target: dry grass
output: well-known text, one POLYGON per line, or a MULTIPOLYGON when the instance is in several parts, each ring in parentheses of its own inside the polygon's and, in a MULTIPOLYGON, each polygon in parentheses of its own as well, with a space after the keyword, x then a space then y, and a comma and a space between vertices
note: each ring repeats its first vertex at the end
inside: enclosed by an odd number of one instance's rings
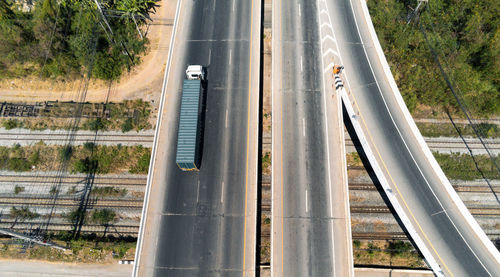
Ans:
MULTIPOLYGON (((117 258, 124 259, 134 259, 135 243, 131 243, 101 242, 96 246, 95 242, 91 241, 76 241, 71 244, 73 251, 63 251, 48 247, 35 245, 34 247, 28 249, 24 252, 21 251, 21 244, 10 244, 11 240, 9 239, 0 239, 0 257, 4 259, 27 259, 40 260, 54 262, 69 262, 92 263, 101 263, 105 264, 112 263, 116 263, 117 258), (124 251, 124 255, 120 258, 112 255, 113 251, 116 253, 120 251, 124 251)), ((65 245, 65 243, 61 241, 54 241, 60 245, 65 245)))
POLYGON ((379 240, 375 241, 361 241, 358 249, 355 245, 353 249, 354 253, 354 264, 361 265, 374 265, 387 266, 400 267, 421 268, 426 267, 424 260, 413 250, 404 252, 399 254, 395 254, 388 251, 383 251, 388 249, 389 245, 389 241, 382 241, 379 240))

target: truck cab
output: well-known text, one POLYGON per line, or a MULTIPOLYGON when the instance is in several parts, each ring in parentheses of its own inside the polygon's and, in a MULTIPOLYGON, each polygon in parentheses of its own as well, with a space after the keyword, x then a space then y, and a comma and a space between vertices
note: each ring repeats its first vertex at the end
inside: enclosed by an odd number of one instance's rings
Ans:
POLYGON ((205 81, 205 74, 203 66, 199 65, 189 65, 186 70, 186 78, 189 80, 200 80, 205 81))

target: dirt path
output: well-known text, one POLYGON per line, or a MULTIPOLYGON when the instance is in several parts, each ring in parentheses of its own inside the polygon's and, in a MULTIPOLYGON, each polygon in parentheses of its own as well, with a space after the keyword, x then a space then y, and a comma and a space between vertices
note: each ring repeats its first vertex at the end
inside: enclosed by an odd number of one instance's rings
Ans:
MULTIPOLYGON (((148 54, 142 58, 142 63, 136 67, 133 71, 123 76, 118 83, 113 85, 110 93, 109 100, 115 102, 124 100, 141 98, 146 101, 159 99, 163 77, 164 69, 168 54, 171 34, 175 13, 175 1, 171 0, 162 0, 159 3, 156 13, 152 15, 152 22, 147 35, 150 41, 148 54)), ((17 102, 32 102, 52 100, 67 101, 74 101, 78 100, 79 88, 81 81, 66 83, 35 80, 18 79, 5 81, 0 84, 0 101, 17 102)), ((100 81, 92 80, 87 93, 86 101, 93 102, 101 102, 106 100, 107 90, 106 82, 100 81)))
POLYGON ((132 265, 120 265, 116 263, 114 264, 88 264, 66 263, 56 263, 32 260, 0 260, 0 271, 2 272, 2 276, 37 276, 78 277, 83 276, 88 277, 92 276, 109 277, 121 277, 130 276, 132 271, 132 265))

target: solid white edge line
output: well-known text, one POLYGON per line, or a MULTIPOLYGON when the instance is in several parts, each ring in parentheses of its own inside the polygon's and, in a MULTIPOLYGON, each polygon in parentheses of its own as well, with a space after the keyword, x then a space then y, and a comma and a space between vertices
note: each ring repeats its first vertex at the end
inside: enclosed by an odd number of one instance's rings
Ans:
POLYGON ((163 83, 159 109, 158 110, 158 114, 151 158, 150 159, 150 165, 148 171, 148 177, 145 192, 143 207, 139 229, 139 235, 137 240, 134 265, 132 273, 133 277, 137 276, 139 268, 142 246, 142 240, 144 233, 144 225, 146 221, 149 204, 149 197, 151 189, 153 177, 153 173, 152 171, 154 168, 157 148, 159 132, 162 122, 161 120, 165 102, 166 89, 168 84, 168 77, 170 69, 171 61, 177 29, 180 10, 182 0, 178 0, 177 4, 175 17, 171 37, 165 73, 163 83))
POLYGON ((305 208, 307 214, 308 211, 308 191, 306 188, 305 193, 305 208))
POLYGON ((303 135, 305 138, 305 118, 302 118, 303 128, 303 135))
MULTIPOLYGON (((438 276, 443 276, 441 269, 429 251, 418 233, 417 233, 396 197, 393 195, 387 180, 376 159, 365 137, 361 127, 355 119, 356 115, 347 95, 344 88, 341 88, 342 94, 342 98, 349 115, 352 119, 351 121, 366 154, 377 176, 379 176, 379 180, 395 210, 396 210, 401 220, 402 221, 415 242, 431 267, 438 276)), ((334 32, 333 31, 334 40, 339 54, 339 59, 343 65, 341 51, 338 45, 334 32)), ((328 5, 325 3, 328 19, 331 24, 331 20, 328 9, 328 5)), ((346 79, 347 83, 349 83, 346 69, 344 75, 346 79)))
POLYGON ((394 93, 395 98, 398 103, 409 126, 420 145, 420 146, 429 162, 443 184, 450 197, 476 234, 492 255, 500 265, 500 253, 486 235, 483 229, 479 225, 461 200, 432 154, 421 134, 406 106, 389 67, 388 63, 386 59, 377 36, 365 1, 360 1, 366 23, 376 51, 387 79, 394 93))
POLYGON ((225 127, 227 130, 228 124, 228 109, 226 109, 225 118, 225 127))
POLYGON ((352 241, 351 219, 350 210, 349 194, 348 181, 347 169, 346 152, 345 143, 344 130, 342 100, 340 94, 336 92, 338 106, 339 126, 339 130, 343 130, 340 133, 340 139, 342 143, 342 156, 344 179, 344 199, 345 203, 344 208, 344 213, 347 217, 345 226, 346 230, 346 233, 348 237, 347 246, 350 265, 349 263, 350 276, 354 276, 354 267, 352 241))
MULTIPOLYGON (((252 70, 257 71, 257 76, 261 66, 260 58, 261 48, 260 40, 262 36, 261 31, 261 22, 262 4, 262 0, 258 0, 253 3, 257 6, 256 12, 257 14, 257 20, 251 21, 256 23, 258 28, 254 28, 255 38, 254 44, 257 45, 257 53, 254 53, 253 58, 258 60, 258 66, 254 66, 252 70)), ((254 139, 255 143, 254 147, 255 167, 255 174, 253 179, 254 183, 254 194, 255 198, 251 201, 249 201, 249 204, 253 203, 255 208, 255 214, 252 218, 254 226, 254 235, 257 231, 257 205, 258 195, 257 197, 258 189, 257 185, 258 179, 258 170, 259 161, 258 157, 259 141, 259 133, 254 131, 254 139)), ((255 131, 260 124, 259 111, 260 95, 259 91, 260 85, 260 77, 258 77, 257 82, 254 86, 254 90, 257 86, 257 93, 255 93, 255 103, 257 111, 257 116, 255 122, 255 131)), ((252 260, 251 265, 246 265, 253 270, 253 276, 257 275, 256 274, 255 266, 256 260, 256 243, 255 238, 251 245, 252 251, 252 260)), ((252 34, 250 34, 250 39, 253 39, 252 34)), ((250 109, 250 104, 248 108, 250 109)), ((251 185, 251 182, 248 183, 251 185)), ((251 119, 250 125, 252 121, 251 119)), ((250 179, 250 173, 249 176, 250 179)))
MULTIPOLYGON (((274 275, 274 243, 275 221, 274 223, 276 217, 275 212, 275 197, 274 193, 275 187, 275 178, 277 173, 275 169, 276 165, 275 148, 276 124, 275 124, 277 112, 275 109, 274 93, 275 93, 274 87, 275 63, 275 57, 278 55, 272 55, 271 58, 271 111, 272 116, 271 119, 272 128, 271 145, 271 160, 272 166, 271 173, 272 171, 271 182, 271 227, 270 248, 271 256, 270 261, 271 273, 271 277, 275 276, 274 275)), ((272 42, 272 53, 276 53, 275 31, 277 30, 276 24, 276 18, 275 13, 277 9, 278 1, 282 0, 276 0, 272 2, 272 27, 271 32, 272 42)))
POLYGON ((223 202, 224 194, 224 181, 222 181, 221 188, 221 197, 220 202, 223 203, 224 201, 223 202))
MULTIPOLYGON (((326 90, 324 72, 321 76, 323 85, 323 97, 324 107, 325 129, 325 135, 327 150, 326 148, 327 156, 328 179, 329 185, 329 192, 330 214, 333 219, 333 207, 331 191, 332 193, 331 176, 330 168, 331 170, 330 159, 329 143, 328 136, 328 120, 326 108, 327 103, 326 100, 326 90)), ((331 233, 332 255, 332 265, 333 277, 336 273, 335 254, 334 231, 334 223, 332 218, 331 223, 331 233)), ((324 64, 323 59, 321 54, 321 65, 324 69, 324 64)), ((320 52, 323 54, 323 47, 324 46, 320 45, 320 52)), ((319 13, 319 0, 317 0, 317 10, 319 13)), ((322 32, 321 27, 319 27, 320 37, 322 37, 322 32)), ((320 26, 320 21, 318 18, 318 26, 320 26)))

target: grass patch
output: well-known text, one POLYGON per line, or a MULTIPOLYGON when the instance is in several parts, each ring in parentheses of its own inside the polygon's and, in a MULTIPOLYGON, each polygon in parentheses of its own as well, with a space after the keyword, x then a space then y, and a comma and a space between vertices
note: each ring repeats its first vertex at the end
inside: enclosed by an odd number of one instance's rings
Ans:
MULTIPOLYGON (((416 123, 421 133, 425 137, 459 137, 458 133, 451 123, 447 124, 441 123, 437 124, 433 123, 416 123)), ((484 138, 500 138, 500 129, 497 124, 482 123, 477 125, 477 128, 480 134, 484 138)), ((463 136, 476 137, 475 133, 471 126, 467 124, 456 124, 463 136)))
MULTIPOLYGON (((476 168, 473 160, 471 156, 467 154, 462 154, 458 153, 448 154, 433 152, 434 156, 444 172, 449 179, 471 180, 483 178, 481 174, 476 168)), ((490 179, 499 179, 500 177, 494 165, 489 156, 485 155, 475 155, 475 157, 479 167, 483 172, 486 177, 490 179)), ((498 156, 495 156, 496 160, 498 161, 498 156)))
POLYGON ((365 241, 353 240, 353 247, 354 265, 368 265, 389 266, 393 266, 415 268, 421 268, 426 267, 423 259, 413 247, 410 243, 399 241, 365 241))
POLYGON ((121 197, 125 196, 128 192, 127 189, 120 189, 113 187, 96 187, 92 189, 91 194, 94 196, 98 196, 105 197, 110 196, 121 197))
POLYGON ((95 145, 86 144, 82 146, 71 146, 73 147, 46 145, 42 142, 35 145, 21 147, 17 144, 11 147, 6 147, 0 146, 0 170, 8 170, 20 172, 33 170, 46 171, 58 170, 61 163, 69 163, 68 170, 74 173, 86 173, 95 169, 97 174, 129 172, 141 174, 146 174, 149 166, 150 155, 151 149, 140 146, 125 146, 117 145, 113 146, 95 145))

